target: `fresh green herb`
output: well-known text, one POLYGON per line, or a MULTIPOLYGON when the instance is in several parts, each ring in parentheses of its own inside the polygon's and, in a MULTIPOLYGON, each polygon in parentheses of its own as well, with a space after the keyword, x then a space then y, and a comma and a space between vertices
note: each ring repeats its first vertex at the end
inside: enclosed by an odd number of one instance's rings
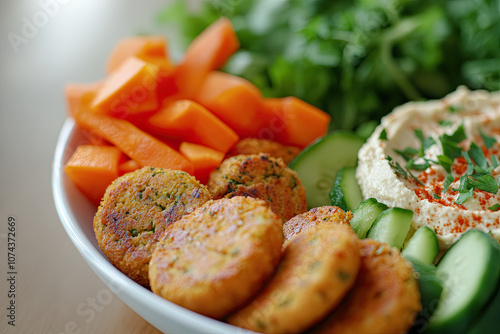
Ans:
POLYGON ((463 128, 463 124, 457 128, 453 134, 449 135, 445 134, 439 137, 443 150, 443 154, 452 160, 452 161, 462 155, 462 148, 458 146, 459 143, 465 139, 466 139, 466 135, 463 128))
POLYGON ((407 172, 405 170, 399 163, 395 161, 389 156, 387 156, 386 159, 389 163, 389 165, 393 168, 396 173, 396 174, 400 175, 405 178, 408 178, 407 172))
POLYGON ((457 204, 462 204, 467 200, 473 196, 474 189, 472 188, 467 191, 463 192, 460 192, 458 197, 457 198, 455 202, 457 204))
POLYGON ((416 162, 412 159, 409 159, 407 162, 406 168, 410 170, 416 170, 421 171, 425 170, 430 167, 430 165, 428 161, 426 160, 425 159, 423 163, 414 163, 416 162))
POLYGON ((465 173, 467 175, 472 175, 474 172, 474 164, 471 159, 468 152, 466 151, 462 151, 462 155, 466 161, 467 163, 467 169, 465 173))
POLYGON ((423 186, 425 186, 425 184, 421 181, 408 169, 407 170, 408 174, 418 183, 423 186))
POLYGON ((496 139, 492 137, 490 137, 484 134, 482 130, 480 129, 479 131, 484 143, 486 148, 489 149, 496 143, 496 139))
POLYGON ((433 198, 437 199, 441 199, 441 197, 439 195, 435 194, 433 194, 433 198))
POLYGON ((451 167, 454 161, 447 156, 445 155, 439 155, 437 156, 438 162, 438 164, 442 166, 448 173, 451 173, 451 167))
POLYGON ((492 155, 491 157, 492 165, 493 169, 497 168, 500 164, 498 157, 496 155, 492 155))
POLYGON ((500 28, 500 15, 497 2, 490 0, 464 1, 443 1, 421 0, 417 5, 412 1, 399 1, 257 0, 211 0, 200 3, 196 10, 192 10, 189 1, 177 0, 158 13, 158 22, 164 25, 170 38, 174 60, 179 58, 186 46, 205 28, 219 17, 226 16, 232 21, 241 44, 240 50, 232 57, 223 70, 244 77, 256 85, 266 97, 296 96, 332 114, 332 127, 352 130, 368 120, 378 120, 390 110, 406 101, 442 97, 461 84, 474 88, 485 88, 491 91, 500 90, 500 54, 497 41, 500 28))
POLYGON ((461 106, 451 105, 448 108, 448 109, 450 112, 454 112, 462 110, 462 107, 461 106))
POLYGON ((474 189, 478 189, 487 192, 494 194, 498 192, 499 187, 494 177, 489 174, 486 174, 482 176, 476 179, 477 178, 469 178, 469 183, 474 189))
POLYGON ((474 160, 477 165, 484 170, 486 170, 489 166, 488 162, 482 150, 479 146, 473 142, 472 142, 469 149, 468 153, 470 157, 474 160))
POLYGON ((394 149, 394 153, 395 152, 400 155, 406 160, 404 161, 410 161, 408 160, 412 159, 418 155, 420 151, 421 150, 410 147, 408 147, 403 150, 394 149))
POLYGON ((451 184, 453 183, 454 179, 452 175, 448 173, 444 180, 443 185, 443 193, 446 193, 448 190, 451 184))
POLYGON ((500 208, 500 204, 498 203, 496 204, 495 204, 492 206, 488 207, 489 210, 494 211, 498 211, 500 208))
POLYGON ((137 229, 132 229, 128 231, 131 233, 132 237, 137 237, 139 234, 137 229))
POLYGON ((452 122, 448 120, 440 120, 438 123, 439 125, 444 127, 451 126, 452 124, 452 122))
POLYGON ((387 137, 386 129, 384 128, 381 132, 379 138, 381 140, 385 140, 389 139, 387 137))
POLYGON ((435 144, 436 144, 435 140, 431 137, 425 138, 421 129, 417 129, 413 131, 421 143, 421 147, 419 152, 419 156, 422 157, 424 156, 425 150, 426 150, 435 144))

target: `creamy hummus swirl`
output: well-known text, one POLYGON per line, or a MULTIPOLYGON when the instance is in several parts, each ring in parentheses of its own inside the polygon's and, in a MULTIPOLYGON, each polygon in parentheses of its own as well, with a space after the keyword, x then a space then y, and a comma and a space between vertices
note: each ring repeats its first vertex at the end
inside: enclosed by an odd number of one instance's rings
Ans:
POLYGON ((400 207, 413 210, 414 214, 412 225, 414 229, 426 225, 434 229, 438 237, 441 249, 446 249, 466 231, 473 228, 489 233, 496 239, 500 239, 500 191, 494 193, 474 188, 465 201, 459 200, 462 175, 470 175, 471 163, 463 155, 452 160, 451 168, 444 168, 438 161, 438 157, 443 155, 443 146, 440 140, 440 136, 453 134, 462 127, 465 138, 458 143, 458 147, 467 153, 473 143, 481 148, 490 168, 489 179, 499 180, 500 167, 494 168, 500 156, 500 92, 472 91, 462 86, 454 92, 439 100, 420 102, 410 102, 399 107, 383 118, 380 124, 358 153, 359 162, 356 175, 364 197, 368 198, 372 197, 391 207, 400 207), (414 153, 418 150, 423 153, 415 155, 414 164, 428 167, 416 169, 407 168, 407 159, 401 152, 406 150, 414 153), (448 180, 452 184, 446 189, 446 178, 449 173, 448 180), (422 149, 422 138, 427 142, 425 149, 422 149))

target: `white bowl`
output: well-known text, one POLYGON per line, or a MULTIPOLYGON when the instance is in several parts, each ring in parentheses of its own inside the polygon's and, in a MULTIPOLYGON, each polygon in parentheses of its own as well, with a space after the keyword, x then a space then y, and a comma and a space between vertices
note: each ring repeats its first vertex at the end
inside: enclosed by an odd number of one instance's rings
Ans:
POLYGON ((96 209, 76 188, 63 169, 66 162, 79 144, 89 143, 86 137, 75 125, 73 119, 69 118, 64 123, 57 143, 52 173, 52 184, 54 200, 59 216, 68 235, 87 263, 109 288, 114 293, 133 310, 159 330, 168 333, 197 333, 201 334, 214 333, 254 333, 204 316, 188 310, 166 300, 134 282, 112 265, 100 249, 95 238, 93 227, 93 219, 96 209))

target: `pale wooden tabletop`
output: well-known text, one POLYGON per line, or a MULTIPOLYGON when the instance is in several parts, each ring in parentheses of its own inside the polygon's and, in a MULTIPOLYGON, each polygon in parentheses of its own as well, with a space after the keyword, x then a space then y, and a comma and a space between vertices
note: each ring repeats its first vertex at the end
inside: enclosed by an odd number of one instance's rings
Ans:
POLYGON ((137 1, 111 0, 106 1, 94 0, 77 1, 59 0, 28 0, 24 1, 2 1, 0 5, 0 138, 1 151, 0 166, 0 278, 0 333, 160 333, 156 329, 131 310, 103 284, 84 261, 64 231, 54 206, 51 188, 51 169, 57 137, 65 118, 63 87, 66 82, 90 82, 102 79, 107 56, 120 37, 137 33, 165 29, 154 24, 155 13, 166 4, 166 0, 137 1), (8 235, 9 221, 15 220, 15 244, 9 244, 8 235), (10 305, 13 300, 15 304, 14 322, 9 325, 10 305), (14 268, 9 267, 9 248, 15 247, 13 262, 14 268), (9 280, 13 269, 15 274, 12 287, 9 280))

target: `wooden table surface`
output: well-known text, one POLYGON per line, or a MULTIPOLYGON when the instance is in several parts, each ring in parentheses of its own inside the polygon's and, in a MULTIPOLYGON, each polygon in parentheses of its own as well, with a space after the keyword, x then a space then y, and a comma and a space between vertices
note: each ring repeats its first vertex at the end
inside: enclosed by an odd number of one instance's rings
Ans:
POLYGON ((103 284, 84 261, 65 233, 55 209, 51 187, 51 171, 57 137, 66 116, 63 88, 66 82, 93 82, 103 78, 106 59, 119 38, 142 32, 154 32, 165 31, 165 26, 155 25, 155 15, 169 1, 89 0, 5 0, 0 3, 0 141, 1 148, 0 167, 0 278, 0 333, 160 333, 156 329, 131 310, 103 284), (15 240, 8 240, 9 224, 15 228, 15 240), (15 311, 11 314, 11 302, 14 302, 15 311), (8 259, 12 249, 15 256, 8 259))

